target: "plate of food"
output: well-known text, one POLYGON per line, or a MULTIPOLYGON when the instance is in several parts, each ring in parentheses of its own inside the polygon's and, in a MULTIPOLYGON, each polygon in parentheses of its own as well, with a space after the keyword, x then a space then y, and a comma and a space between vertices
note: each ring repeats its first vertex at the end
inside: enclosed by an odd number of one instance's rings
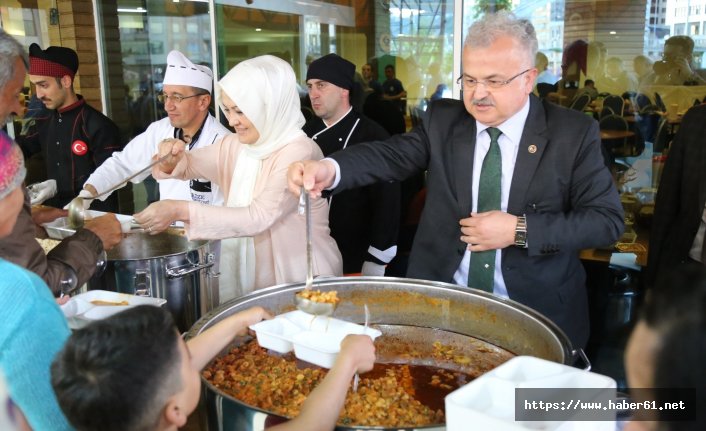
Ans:
POLYGON ((139 305, 146 305, 161 306, 166 303, 166 299, 134 295, 116 292, 101 290, 90 290, 90 291, 74 296, 65 304, 61 306, 63 312, 67 319, 76 318, 86 320, 98 320, 108 317, 132 307, 139 305))

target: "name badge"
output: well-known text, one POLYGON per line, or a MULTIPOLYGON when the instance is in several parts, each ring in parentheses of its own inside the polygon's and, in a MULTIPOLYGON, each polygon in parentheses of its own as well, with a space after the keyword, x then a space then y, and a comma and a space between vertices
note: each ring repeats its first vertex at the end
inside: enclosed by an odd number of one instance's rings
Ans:
POLYGON ((206 204, 211 204, 212 200, 212 192, 211 183, 212 182, 198 179, 191 179, 190 182, 190 188, 192 201, 199 202, 206 204))

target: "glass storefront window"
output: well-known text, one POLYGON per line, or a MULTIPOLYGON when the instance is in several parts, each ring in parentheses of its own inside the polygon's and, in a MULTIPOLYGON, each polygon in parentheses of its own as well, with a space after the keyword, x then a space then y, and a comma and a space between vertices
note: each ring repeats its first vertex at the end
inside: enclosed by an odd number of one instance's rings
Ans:
MULTIPOLYGON (((56 2, 7 0, 0 7, 0 25, 24 44, 77 46, 86 35, 77 34, 72 22, 90 26, 94 17, 100 68, 94 66, 79 70, 79 82, 101 83, 101 92, 90 86, 88 98, 96 107, 102 102, 103 109, 121 128, 125 141, 141 131, 152 121, 164 115, 154 95, 160 90, 166 56, 171 49, 179 49, 194 61, 212 66, 218 79, 240 61, 262 54, 275 54, 291 62, 301 87, 302 99, 306 103, 305 79, 308 62, 329 53, 336 53, 355 63, 362 80, 363 66, 371 63, 372 78, 381 83, 385 80, 385 67, 391 65, 408 94, 404 111, 411 123, 431 98, 460 96, 453 80, 459 75, 462 43, 469 25, 483 12, 506 7, 535 24, 540 51, 546 59, 546 81, 557 83, 556 102, 569 106, 588 78, 595 81, 598 93, 626 94, 634 106, 646 100, 649 104, 682 112, 706 98, 706 0, 636 0, 632 1, 538 0, 169 0, 96 0, 92 18, 82 7, 72 12, 73 2, 63 2, 55 14, 50 13, 56 2)), ((653 124, 644 130, 645 140, 655 139, 653 124)), ((81 59, 90 61, 93 52, 83 51, 81 59)))
POLYGON ((407 93, 407 104, 409 108, 425 104, 430 97, 450 96, 453 64, 453 0, 408 2, 388 1, 319 1, 311 0, 292 2, 266 1, 254 1, 249 5, 239 1, 217 1, 215 11, 218 54, 219 76, 223 76, 232 66, 245 59, 264 54, 277 55, 292 64, 304 94, 307 65, 313 60, 329 53, 335 53, 353 62, 362 78, 362 69, 365 64, 371 64, 374 79, 381 83, 385 81, 385 67, 392 64, 397 79, 401 81, 407 93))
POLYGON ((163 106, 156 97, 162 89, 162 82, 168 53, 174 49, 181 51, 194 63, 212 66, 210 17, 208 3, 191 1, 177 2, 170 1, 158 2, 143 0, 98 1, 98 22, 103 31, 103 48, 104 86, 106 90, 106 98, 112 102, 109 111, 111 116, 123 119, 118 122, 127 140, 144 131, 150 123, 164 117, 163 106))
MULTIPOLYGON (((100 78, 105 91, 104 111, 116 119, 130 137, 143 126, 129 116, 126 108, 150 91, 159 90, 160 76, 168 50, 181 49, 197 62, 218 65, 217 76, 222 76, 230 67, 246 58, 266 53, 281 55, 290 61, 302 86, 308 61, 334 51, 355 63, 359 72, 365 63, 374 62, 373 76, 384 81, 384 66, 391 63, 408 93, 408 105, 416 106, 440 94, 450 97, 458 96, 448 91, 458 70, 453 69, 461 55, 461 43, 453 44, 454 9, 462 11, 461 28, 462 35, 480 12, 509 6, 518 15, 530 19, 536 27, 541 51, 548 59, 547 70, 554 76, 583 85, 584 79, 604 75, 607 59, 619 59, 624 70, 638 81, 644 70, 634 61, 638 55, 659 63, 667 38, 677 35, 687 36, 693 43, 690 61, 696 75, 701 76, 705 60, 706 40, 703 29, 706 21, 706 0, 645 0, 609 2, 574 0, 416 0, 308 0, 290 1, 268 0, 214 0, 214 11, 209 11, 209 1, 191 0, 154 2, 145 0, 102 0, 95 2, 96 35, 103 64, 102 70, 80 71, 81 75, 100 78), (562 69, 568 48, 578 40, 586 44, 587 58, 571 72, 562 69), (216 28, 211 30, 211 13, 216 28), (215 41, 210 40, 212 32, 217 35, 215 41)), ((62 9, 56 20, 51 19, 49 3, 40 1, 33 7, 17 0, 11 0, 0 6, 0 25, 24 44, 36 42, 43 46, 61 43, 71 26, 61 18, 68 12, 62 9)), ((144 119, 160 116, 159 106, 153 104, 144 119)))

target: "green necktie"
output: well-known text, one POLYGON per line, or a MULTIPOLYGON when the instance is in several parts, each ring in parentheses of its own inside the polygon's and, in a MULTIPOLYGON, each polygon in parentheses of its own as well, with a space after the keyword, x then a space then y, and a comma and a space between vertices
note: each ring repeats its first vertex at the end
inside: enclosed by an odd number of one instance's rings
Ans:
MULTIPOLYGON (((485 212, 493 210, 499 210, 501 206, 501 178, 502 168, 501 153, 497 138, 503 133, 498 129, 490 127, 486 129, 491 139, 490 146, 482 165, 479 183, 477 203, 477 212, 485 212)), ((471 252, 468 285, 467 286, 493 293, 496 249, 479 252, 471 252)))

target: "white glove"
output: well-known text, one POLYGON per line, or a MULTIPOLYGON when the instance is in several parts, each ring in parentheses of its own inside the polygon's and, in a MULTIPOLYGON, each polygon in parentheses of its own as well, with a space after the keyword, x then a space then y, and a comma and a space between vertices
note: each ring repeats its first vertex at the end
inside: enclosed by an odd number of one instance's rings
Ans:
MULTIPOLYGON (((83 200, 83 204, 84 210, 88 210, 93 200, 93 196, 91 192, 85 189, 83 189, 78 195, 78 197, 84 198, 83 200)), ((63 207, 64 209, 68 209, 70 203, 63 207)))
POLYGON ((361 272, 363 276, 385 276, 385 265, 381 265, 370 261, 364 261, 361 272))
POLYGON ((36 205, 40 204, 49 199, 55 196, 57 192, 57 184, 55 179, 51 179, 40 183, 36 183, 28 186, 30 197, 30 201, 31 205, 36 205))

